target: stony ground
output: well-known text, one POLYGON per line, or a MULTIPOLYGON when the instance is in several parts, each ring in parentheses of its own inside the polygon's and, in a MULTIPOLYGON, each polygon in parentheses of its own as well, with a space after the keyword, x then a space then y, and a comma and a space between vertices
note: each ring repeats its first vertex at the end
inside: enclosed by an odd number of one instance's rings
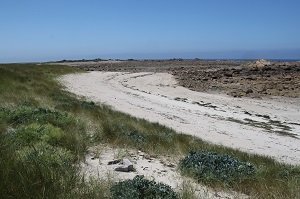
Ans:
POLYGON ((181 175, 177 167, 179 161, 179 157, 175 158, 170 156, 167 157, 154 155, 150 155, 144 152, 123 148, 112 148, 104 145, 101 145, 90 148, 84 163, 81 164, 83 174, 93 177, 97 176, 101 179, 106 180, 118 181, 123 180, 132 179, 137 175, 143 175, 149 179, 154 179, 158 182, 164 183, 170 186, 177 191, 181 192, 184 186, 189 186, 189 188, 194 194, 196 198, 219 199, 250 198, 246 195, 228 190, 224 191, 216 189, 212 189, 198 183, 192 179, 181 175), (122 159, 127 158, 133 163, 134 171, 128 172, 118 172, 114 170, 119 166, 119 163, 113 164, 108 163, 114 160, 122 159))
POLYGON ((236 97, 241 97, 245 96, 258 98, 266 96, 300 97, 300 62, 269 62, 264 60, 260 60, 255 62, 239 61, 226 61, 180 60, 158 60, 156 61, 115 61, 83 62, 66 62, 62 63, 83 69, 88 71, 139 72, 167 72, 173 74, 181 86, 197 91, 224 93, 236 97))
POLYGON ((180 85, 196 91, 221 92, 236 97, 241 97, 245 96, 250 97, 275 96, 296 97, 300 97, 300 62, 288 63, 263 63, 258 62, 256 63, 248 63, 237 67, 211 68, 211 70, 204 70, 196 67, 173 69, 170 72, 175 75, 180 85))
POLYGON ((89 71, 100 71, 123 72, 167 72, 173 69, 180 69, 199 68, 204 70, 212 68, 221 68, 236 67, 246 62, 239 61, 212 61, 190 60, 155 60, 157 61, 151 60, 153 61, 102 61, 94 62, 96 61, 76 62, 64 62, 59 64, 68 65, 79 68, 89 71))

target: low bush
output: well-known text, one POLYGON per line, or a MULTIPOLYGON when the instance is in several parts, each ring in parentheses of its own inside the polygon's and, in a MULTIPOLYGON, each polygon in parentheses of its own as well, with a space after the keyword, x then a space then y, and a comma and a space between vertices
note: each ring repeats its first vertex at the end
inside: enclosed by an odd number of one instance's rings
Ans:
POLYGON ((71 116, 66 113, 52 110, 43 108, 38 108, 27 106, 20 106, 16 108, 9 111, 9 122, 15 125, 24 124, 35 122, 42 123, 42 124, 49 123, 50 123, 56 126, 64 128, 67 128, 75 124, 76 124, 76 120, 71 116))
POLYGON ((111 187, 111 194, 113 199, 167 199, 174 199, 178 198, 177 194, 173 191, 171 187, 162 183, 157 183, 154 181, 150 181, 144 178, 144 176, 136 176, 131 180, 127 180, 120 182, 117 183, 111 187))
POLYGON ((189 173, 200 181, 207 182, 214 181, 218 181, 228 183, 238 181, 254 176, 256 169, 251 163, 243 162, 228 155, 223 155, 212 152, 200 151, 196 152, 192 151, 180 162, 180 167, 183 172, 189 173))
POLYGON ((67 140, 63 139, 66 137, 65 132, 61 130, 61 129, 50 124, 41 125, 36 123, 35 123, 28 125, 19 127, 14 131, 8 133, 8 135, 12 141, 18 143, 19 147, 24 146, 30 146, 37 142, 45 142, 53 146, 59 146, 66 147, 65 142, 67 140))
MULTIPOLYGON (((17 136, 16 139, 31 142, 36 140, 35 139, 46 141, 50 145, 62 146, 70 150, 79 155, 85 153, 87 146, 88 141, 85 126, 81 121, 77 119, 72 115, 62 111, 56 110, 47 109, 39 107, 23 106, 22 105, 17 107, 4 108, 0 108, 0 119, 15 128, 15 133, 9 136, 17 136)), ((0 126, 1 129, 1 123, 0 126)))

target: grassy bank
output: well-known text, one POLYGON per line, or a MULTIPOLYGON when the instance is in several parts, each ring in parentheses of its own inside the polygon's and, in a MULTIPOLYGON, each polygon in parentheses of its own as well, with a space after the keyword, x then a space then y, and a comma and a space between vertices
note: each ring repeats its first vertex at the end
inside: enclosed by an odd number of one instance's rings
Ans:
MULTIPOLYGON (((61 85, 55 80, 58 76, 79 71, 69 67, 61 66, 56 66, 21 64, 23 65, 0 65, 0 182, 0 195, 4 198, 28 198, 34 196, 38 198, 102 198, 109 197, 109 183, 96 181, 86 183, 78 174, 78 164, 83 158, 88 147, 100 143, 137 149, 141 149, 146 152, 154 154, 183 155, 192 150, 197 151, 211 151, 220 154, 227 154, 242 161, 252 163, 257 170, 254 176, 229 184, 217 180, 204 181, 197 179, 202 183, 219 188, 228 188, 248 194, 256 198, 300 198, 300 168, 277 163, 271 159, 255 155, 250 155, 245 153, 220 146, 212 145, 188 135, 176 134, 173 130, 157 124, 134 118, 126 114, 114 111, 108 107, 79 99, 75 96, 63 90, 61 85)), ((192 172, 186 171, 182 174, 197 178, 192 172)))

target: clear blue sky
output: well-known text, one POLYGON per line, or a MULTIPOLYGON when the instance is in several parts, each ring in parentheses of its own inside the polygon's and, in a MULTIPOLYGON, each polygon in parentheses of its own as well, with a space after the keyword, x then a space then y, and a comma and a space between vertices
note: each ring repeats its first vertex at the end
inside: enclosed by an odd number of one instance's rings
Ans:
POLYGON ((291 58, 300 59, 300 0, 181 0, 64 0, 0 0, 0 62, 40 61, 66 59, 95 58, 169 58, 177 57, 188 58, 198 57, 203 58, 291 58))

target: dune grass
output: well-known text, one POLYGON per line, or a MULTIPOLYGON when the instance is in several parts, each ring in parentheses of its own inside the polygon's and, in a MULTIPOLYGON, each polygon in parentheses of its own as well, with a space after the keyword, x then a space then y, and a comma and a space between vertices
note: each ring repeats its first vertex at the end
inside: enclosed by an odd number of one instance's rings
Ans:
MULTIPOLYGON (((38 198, 109 198, 109 185, 95 180, 86 183, 79 174, 78 162, 82 160, 88 147, 100 143, 143 150, 147 153, 165 155, 182 156, 191 151, 208 151, 231 156, 243 162, 249 162, 255 166, 257 171, 253 177, 234 182, 229 185, 221 181, 213 180, 200 182, 219 189, 230 189, 244 193, 256 198, 300 198, 300 167, 281 164, 269 158, 256 155, 252 155, 225 147, 210 144, 192 136, 180 134, 171 129, 158 124, 135 118, 123 113, 115 111, 109 107, 80 99, 64 90, 55 78, 68 73, 82 72, 66 66, 23 64, 10 64, 0 66, 0 192, 1 198, 28 198, 34 196, 38 198)), ((195 177, 192 172, 186 171, 182 174, 195 177)))

